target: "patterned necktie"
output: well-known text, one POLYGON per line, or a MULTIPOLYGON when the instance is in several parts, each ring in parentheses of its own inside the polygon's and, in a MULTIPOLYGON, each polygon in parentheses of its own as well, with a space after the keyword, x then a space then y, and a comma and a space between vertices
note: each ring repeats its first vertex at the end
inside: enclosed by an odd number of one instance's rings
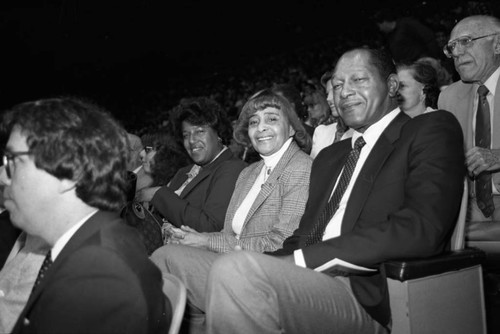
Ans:
POLYGON ((53 263, 51 259, 51 251, 49 250, 44 260, 40 269, 36 280, 34 284, 32 292, 36 288, 44 278, 45 274, 49 268, 52 264, 53 263))
MULTIPOLYGON (((478 105, 476 117, 475 142, 476 146, 489 149, 491 142, 491 130, 489 105, 486 97, 490 91, 482 84, 478 89, 478 105)), ((487 172, 483 172, 476 178, 475 183, 476 198, 478 206, 483 213, 485 217, 490 217, 495 209, 492 196, 492 186, 491 173, 487 172)))
POLYGON ((356 141, 354 147, 350 152, 339 180, 336 188, 325 209, 320 216, 317 222, 313 228, 306 241, 306 246, 314 244, 322 240, 323 234, 327 225, 337 210, 341 199, 350 181, 362 148, 365 144, 363 137, 359 137, 356 141))

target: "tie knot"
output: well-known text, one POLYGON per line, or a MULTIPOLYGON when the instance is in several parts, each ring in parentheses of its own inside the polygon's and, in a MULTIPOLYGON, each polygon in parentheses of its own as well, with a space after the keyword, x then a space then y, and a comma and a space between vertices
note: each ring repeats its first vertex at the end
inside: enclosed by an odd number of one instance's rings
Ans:
POLYGON ((363 137, 358 137, 360 138, 357 138, 354 145, 354 149, 358 150, 359 151, 361 150, 366 143, 367 142, 365 142, 363 137))
POLYGON ((488 88, 486 86, 482 85, 478 88, 478 93, 480 97, 486 97, 489 92, 488 88))

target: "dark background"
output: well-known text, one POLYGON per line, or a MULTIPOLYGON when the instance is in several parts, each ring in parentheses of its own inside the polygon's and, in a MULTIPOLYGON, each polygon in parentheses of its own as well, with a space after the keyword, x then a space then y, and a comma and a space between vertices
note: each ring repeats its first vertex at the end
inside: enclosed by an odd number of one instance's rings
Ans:
POLYGON ((161 88, 166 82, 187 81, 224 68, 236 67, 274 52, 280 52, 295 48, 341 30, 354 28, 362 23, 356 16, 363 15, 378 1, 366 1, 361 8, 356 8, 348 3, 342 3, 343 11, 338 7, 341 2, 320 0, 256 1, 236 1, 228 2, 187 0, 177 1, 126 0, 116 1, 6 0, 2 0, 0 6, 1 74, 2 78, 1 107, 7 107, 17 102, 54 94, 69 93, 90 95, 97 99, 104 94, 130 96, 136 89, 161 88))
POLYGON ((322 40, 335 42, 332 38, 360 30, 373 31, 377 30, 369 18, 375 9, 390 6, 403 6, 406 12, 413 14, 418 8, 436 6, 451 6, 464 1, 392 1, 388 0, 360 1, 307 0, 269 1, 256 0, 252 1, 150 0, 1 0, 0 5, 0 108, 4 109, 20 102, 63 94, 81 95, 93 99, 123 119, 136 112, 138 104, 151 109, 156 102, 148 97, 148 91, 169 93, 172 88, 183 87, 187 91, 208 77, 221 76, 275 54, 286 53, 322 40))

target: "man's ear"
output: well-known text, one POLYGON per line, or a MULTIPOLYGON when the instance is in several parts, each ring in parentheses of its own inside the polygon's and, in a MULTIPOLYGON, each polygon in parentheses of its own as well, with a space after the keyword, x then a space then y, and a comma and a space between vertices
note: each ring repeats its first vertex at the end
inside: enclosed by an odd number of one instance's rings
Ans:
POLYGON ((494 54, 496 55, 500 55, 500 34, 497 34, 494 38, 494 46, 493 44, 494 54))
POLYGON ((294 136, 296 132, 294 128, 290 125, 289 126, 289 136, 292 137, 294 136))
POLYGON ((389 89, 389 95, 391 98, 395 98, 397 95, 397 94, 399 87, 399 80, 397 74, 393 73, 392 75, 391 73, 387 79, 387 81, 389 89))

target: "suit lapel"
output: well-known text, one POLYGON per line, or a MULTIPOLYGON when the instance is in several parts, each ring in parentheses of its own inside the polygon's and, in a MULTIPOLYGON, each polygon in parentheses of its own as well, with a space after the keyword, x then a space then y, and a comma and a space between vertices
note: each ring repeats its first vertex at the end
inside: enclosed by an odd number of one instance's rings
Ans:
POLYGON ((388 126, 381 135, 375 144, 364 164, 356 180, 350 195, 343 218, 341 230, 344 233, 352 230, 371 191, 374 182, 386 160, 390 156, 394 149, 394 142, 399 139, 401 132, 402 126, 409 120, 408 116, 401 112, 388 126))
POLYGON ((187 166, 180 169, 179 170, 174 177, 168 187, 175 191, 176 190, 185 182, 187 178, 187 174, 191 169, 193 166, 193 164, 187 166))
POLYGON ((264 164, 263 160, 260 160, 247 167, 242 173, 244 173, 244 180, 237 183, 233 193, 234 200, 232 197, 231 201, 235 201, 235 205, 229 205, 225 221, 225 229, 229 221, 230 230, 232 231, 232 222, 235 214, 237 210, 249 192, 256 180, 264 164))
MULTIPOLYGON (((185 198, 198 184, 212 173, 214 169, 218 166, 223 162, 230 159, 232 157, 232 153, 230 149, 226 149, 217 159, 208 165, 202 168, 198 174, 184 189, 180 195, 181 198, 185 198)), ((190 172, 188 170, 186 173, 190 172)))
POLYGON ((466 133, 464 133, 464 137, 466 140, 466 150, 472 148, 474 144, 473 120, 475 116, 474 105, 474 101, 476 100, 477 90, 479 86, 476 84, 472 84, 466 85, 470 92, 465 92, 464 97, 469 97, 460 104, 464 109, 462 112, 463 115, 466 115, 466 133))
POLYGON ((497 129, 497 131, 493 130, 492 137, 492 148, 496 148, 500 147, 500 131, 498 131, 499 128, 500 130, 500 77, 497 82, 494 99, 494 106, 493 125, 492 123, 493 129, 497 129))
MULTIPOLYGON (((255 212, 264 202, 269 196, 277 185, 279 178, 288 164, 292 158, 300 149, 296 143, 293 140, 289 147, 285 152, 272 172, 266 181, 262 186, 260 191, 257 197, 251 207, 245 219, 244 226, 248 222, 255 212)), ((262 166, 258 169, 256 178, 260 173, 262 166)), ((254 178, 254 182, 249 183, 249 187, 253 186, 255 180, 254 178)), ((263 160, 261 165, 264 164, 263 160)))
POLYGON ((325 208, 332 194, 335 185, 350 152, 352 148, 352 144, 351 137, 337 143, 334 150, 325 151, 332 155, 326 159, 318 160, 316 157, 316 161, 313 164, 313 168, 314 178, 311 179, 311 189, 318 189, 316 190, 310 191, 310 196, 314 196, 316 204, 318 202, 318 211, 316 217, 319 217, 325 208))

